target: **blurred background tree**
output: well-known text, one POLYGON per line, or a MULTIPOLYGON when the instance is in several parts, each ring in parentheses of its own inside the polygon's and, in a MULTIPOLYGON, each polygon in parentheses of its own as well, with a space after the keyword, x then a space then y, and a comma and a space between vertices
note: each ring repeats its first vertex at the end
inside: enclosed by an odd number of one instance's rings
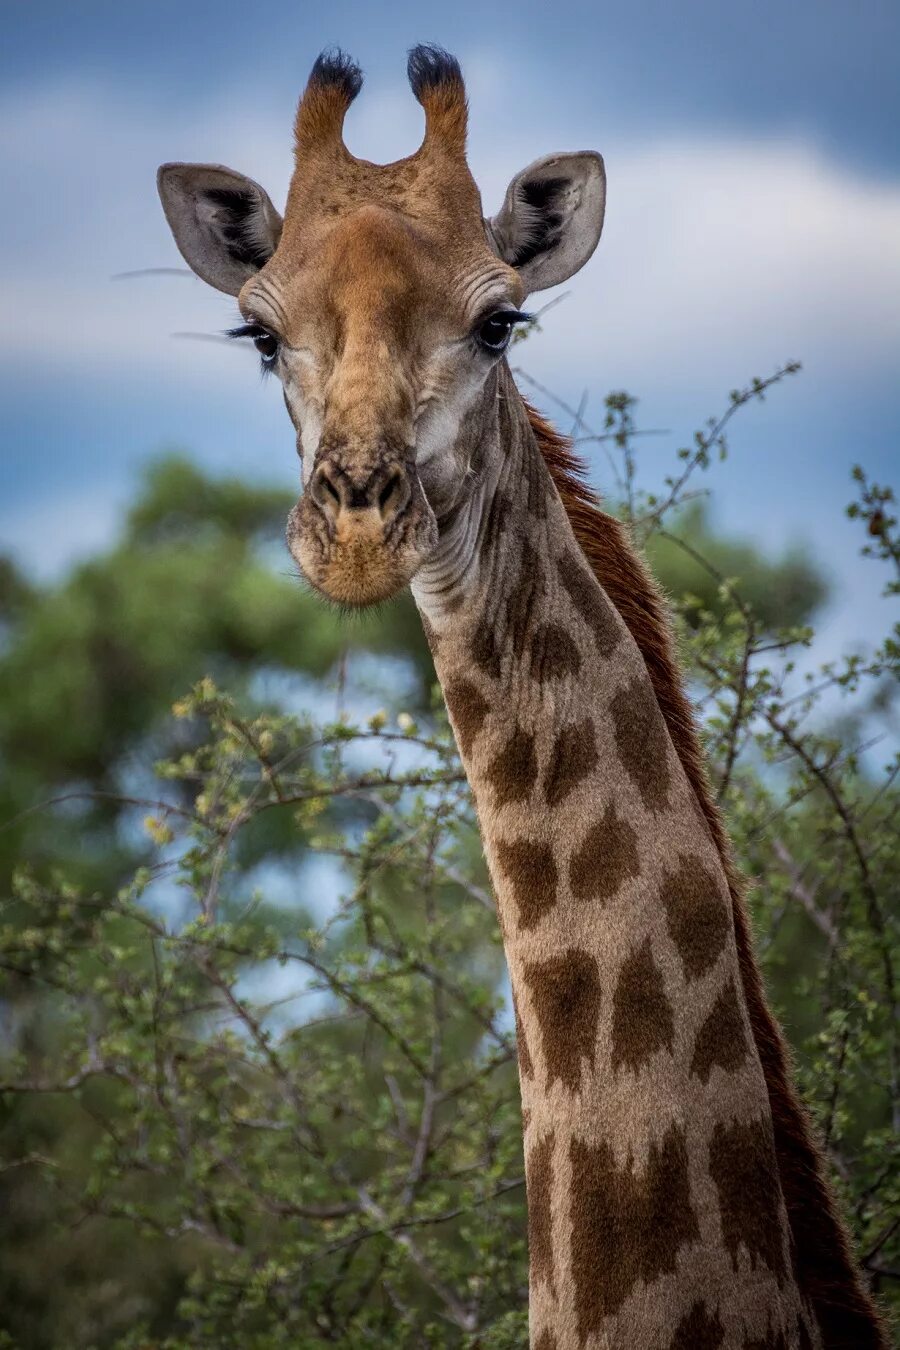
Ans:
MULTIPOLYGON (((0 566, 0 710, 2 926, 0 930, 0 1333, 14 1346, 520 1346, 524 1332, 526 1254, 518 1091, 502 954, 473 815, 411 600, 348 621, 297 584, 279 540, 290 501, 281 492, 203 475, 185 458, 152 463, 115 549, 45 586, 0 566)), ((727 420, 782 373, 735 395, 651 493, 641 488, 633 399, 611 394, 600 433, 576 424, 577 440, 605 439, 619 464, 618 503, 670 595, 719 793, 744 867, 761 882, 751 897, 770 991, 796 1051, 803 1090, 824 1136, 868 1277, 889 1298, 900 1275, 896 992, 897 758, 881 763, 896 740, 897 637, 823 670, 798 669, 828 587, 813 559, 795 549, 772 561, 748 543, 721 537, 693 483, 723 446, 727 420)), ((854 506, 882 566, 899 567, 891 496, 859 472, 854 506)))

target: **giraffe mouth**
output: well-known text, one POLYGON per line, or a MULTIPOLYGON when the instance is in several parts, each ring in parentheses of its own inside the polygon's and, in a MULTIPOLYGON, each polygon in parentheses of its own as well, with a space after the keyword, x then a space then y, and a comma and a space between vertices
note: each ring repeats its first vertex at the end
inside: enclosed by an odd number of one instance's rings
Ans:
MULTIPOLYGON (((286 533, 289 552, 310 584, 327 598, 345 607, 364 608, 392 598, 407 586, 437 543, 438 525, 414 470, 406 470, 405 492, 398 492, 390 510, 386 508, 384 487, 371 505, 345 505, 308 489, 289 514, 286 533)), ((386 486, 393 486, 389 477, 386 486)))

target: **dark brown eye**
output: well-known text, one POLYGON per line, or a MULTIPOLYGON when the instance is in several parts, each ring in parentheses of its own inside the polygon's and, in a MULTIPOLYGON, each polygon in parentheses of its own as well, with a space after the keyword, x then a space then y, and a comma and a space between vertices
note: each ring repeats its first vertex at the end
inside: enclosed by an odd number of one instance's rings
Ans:
POLYGON ((273 361, 277 355, 278 351, 278 341, 272 334, 262 330, 258 335, 254 337, 254 344, 264 361, 269 362, 273 361))
POLYGON ((274 365, 279 349, 279 339, 268 330, 255 323, 248 323, 226 331, 226 337, 238 339, 251 339, 260 355, 264 371, 268 372, 274 365))
POLYGON ((508 344, 514 327, 518 323, 527 321, 530 316, 511 310, 495 312, 482 322, 476 332, 477 340, 482 347, 493 353, 502 353, 508 344))

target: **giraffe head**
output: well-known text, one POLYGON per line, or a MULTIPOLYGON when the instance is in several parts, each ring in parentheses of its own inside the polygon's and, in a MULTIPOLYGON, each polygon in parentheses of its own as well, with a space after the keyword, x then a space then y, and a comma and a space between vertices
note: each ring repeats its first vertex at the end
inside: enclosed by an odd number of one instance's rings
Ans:
POLYGON ((479 193, 466 161, 467 106, 458 62, 435 47, 416 47, 410 54, 407 74, 426 115, 423 145, 410 157, 384 166, 355 159, 342 142, 343 119, 362 82, 359 68, 340 52, 318 58, 298 107, 295 128, 295 166, 283 220, 264 190, 251 179, 218 165, 166 164, 159 171, 159 194, 176 243, 191 268, 207 283, 237 298, 245 324, 235 334, 253 338, 266 368, 278 375, 295 429, 305 489, 288 522, 288 546, 305 575, 322 593, 343 604, 366 605, 389 597, 409 582, 436 544, 442 518, 465 496, 469 465, 466 428, 476 426, 526 295, 562 282, 582 266, 596 247, 603 221, 605 182, 602 158, 590 152, 548 156, 513 178, 498 216, 484 220, 479 193))

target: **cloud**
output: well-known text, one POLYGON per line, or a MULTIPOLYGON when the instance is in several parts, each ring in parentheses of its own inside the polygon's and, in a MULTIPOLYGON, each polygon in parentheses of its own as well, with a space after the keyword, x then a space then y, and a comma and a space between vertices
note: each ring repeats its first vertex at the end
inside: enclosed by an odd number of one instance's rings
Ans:
MULTIPOLYGON (((557 107, 554 129, 561 145, 596 144, 608 154, 609 198, 605 235, 592 262, 528 349, 529 366, 539 374, 594 382, 602 369, 605 383, 675 384, 702 369, 726 387, 742 372, 767 371, 777 360, 796 355, 828 377, 886 374, 900 345, 900 184, 860 178, 801 140, 661 136, 655 140, 605 145, 597 127, 564 125, 557 107)), ((219 159, 251 173, 282 199, 289 178, 289 108, 222 97, 162 114, 120 88, 69 81, 18 92, 0 103, 0 168, 16 205, 12 243, 0 261, 0 282, 15 322, 0 330, 3 359, 80 370, 159 374, 176 383, 231 385, 240 356, 231 349, 172 341, 172 330, 219 332, 234 316, 234 303, 186 277, 110 281, 112 274, 134 268, 180 265, 155 198, 155 166, 166 158, 219 159)), ((514 125, 497 121, 488 59, 473 60, 472 161, 488 206, 499 203, 509 177, 544 144, 547 132, 540 110, 521 102, 514 125)), ((375 159, 408 152, 421 133, 421 114, 403 85, 368 90, 348 119, 348 141, 355 152, 375 159)))
MULTIPOLYGON (((516 76, 491 57, 472 52, 464 60, 473 112, 470 158, 488 210, 497 209, 511 174, 546 150, 595 146, 605 154, 610 190, 604 236, 595 256, 523 351, 531 373, 568 395, 623 386, 645 395, 644 407, 687 430, 697 415, 718 406, 724 390, 789 358, 802 358, 807 373, 769 422, 759 410, 743 466, 728 464, 719 477, 724 524, 777 547, 799 527, 820 541, 839 589, 814 655, 833 657, 859 634, 883 630, 882 603, 873 597, 878 578, 855 557, 859 540, 840 517, 850 457, 865 459, 887 438, 885 404, 893 389, 900 336, 900 183, 861 176, 805 139, 674 132, 626 140, 580 119, 567 125, 565 101, 542 102, 540 81, 510 116, 504 99, 516 76)), ((283 202, 290 172, 291 99, 281 100, 260 83, 253 99, 226 94, 177 108, 114 84, 65 80, 0 95, 0 167, 9 202, 0 281, 10 319, 0 329, 0 359, 9 370, 27 371, 21 400, 90 382, 89 398, 109 398, 109 445, 85 468, 83 489, 72 493, 69 439, 36 450, 30 492, 0 514, 4 545, 47 575, 112 540, 133 486, 134 465, 169 427, 209 425, 207 461, 248 472, 272 472, 275 463, 290 463, 290 433, 277 398, 257 389, 252 354, 222 344, 172 340, 173 330, 216 334, 235 320, 235 304, 189 276, 110 280, 119 271, 181 265, 155 196, 155 167, 165 159, 217 160, 252 174, 283 202), (122 417, 137 417, 150 399, 162 410, 145 434, 127 437, 130 450, 117 444, 122 417)), ((405 84, 370 85, 347 117, 347 144, 358 155, 380 161, 409 153, 421 137, 422 117, 405 84)), ((654 442, 644 442, 652 478, 654 442)))
POLYGON ((883 374, 894 363, 900 342, 900 186, 859 180, 801 141, 672 140, 633 148, 609 166, 609 211, 604 236, 583 286, 577 287, 565 317, 552 331, 553 364, 583 360, 583 347, 590 345, 597 359, 624 371, 629 380, 661 373, 676 381, 700 370, 720 372, 726 381, 754 364, 763 372, 779 360, 801 357, 809 367, 839 371, 846 376, 883 374))

